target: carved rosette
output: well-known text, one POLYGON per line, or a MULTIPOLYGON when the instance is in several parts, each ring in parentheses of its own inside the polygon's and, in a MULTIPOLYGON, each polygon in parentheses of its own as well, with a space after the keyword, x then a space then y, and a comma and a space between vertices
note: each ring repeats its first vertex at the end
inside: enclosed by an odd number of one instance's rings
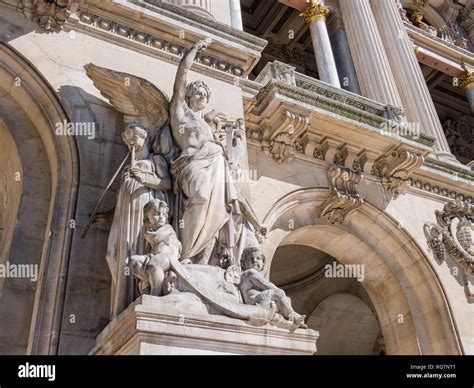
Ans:
POLYGON ((411 174, 421 167, 424 161, 424 157, 420 154, 406 149, 401 145, 391 149, 387 153, 376 160, 372 169, 371 174, 378 177, 386 190, 392 194, 394 198, 396 198, 405 192, 408 185, 407 180, 411 174))
POLYGON ((315 21, 320 20, 325 21, 330 13, 329 7, 321 3, 319 3, 315 0, 311 0, 310 5, 298 16, 301 16, 305 22, 305 23, 309 24, 315 21))
POLYGON ((364 202, 357 191, 357 185, 360 181, 362 176, 361 173, 342 166, 332 165, 328 171, 328 175, 330 186, 330 196, 322 207, 320 216, 327 219, 332 224, 340 224, 344 223, 349 214, 361 206, 364 202))
POLYGON ((449 257, 463 269, 467 297, 474 300, 474 243, 473 239, 474 223, 474 206, 470 204, 460 201, 451 201, 445 205, 443 211, 436 211, 437 224, 427 222, 424 226, 424 231, 428 246, 433 252, 435 257, 439 262, 443 262, 449 257))

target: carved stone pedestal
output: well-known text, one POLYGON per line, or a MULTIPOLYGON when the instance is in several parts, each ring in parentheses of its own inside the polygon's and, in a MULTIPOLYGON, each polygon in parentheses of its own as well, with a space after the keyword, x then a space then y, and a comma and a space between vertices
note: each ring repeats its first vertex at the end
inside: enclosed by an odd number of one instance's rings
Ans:
POLYGON ((289 330, 266 324, 262 326, 255 325, 245 321, 199 312, 193 309, 194 303, 187 301, 183 303, 190 307, 184 310, 182 301, 169 299, 143 295, 133 303, 117 318, 112 321, 97 338, 96 345, 90 354, 95 355, 240 355, 248 354, 255 355, 313 355, 316 351, 316 342, 319 336, 319 332, 307 329, 289 330))

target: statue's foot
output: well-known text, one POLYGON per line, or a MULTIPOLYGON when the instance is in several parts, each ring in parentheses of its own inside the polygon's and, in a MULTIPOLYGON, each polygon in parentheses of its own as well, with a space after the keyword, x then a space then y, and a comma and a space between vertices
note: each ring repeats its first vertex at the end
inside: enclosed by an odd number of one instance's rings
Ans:
POLYGON ((305 315, 301 315, 295 312, 294 312, 289 315, 289 321, 293 323, 292 324, 298 327, 304 328, 308 328, 308 327, 304 322, 304 321, 306 318, 306 316, 305 315))

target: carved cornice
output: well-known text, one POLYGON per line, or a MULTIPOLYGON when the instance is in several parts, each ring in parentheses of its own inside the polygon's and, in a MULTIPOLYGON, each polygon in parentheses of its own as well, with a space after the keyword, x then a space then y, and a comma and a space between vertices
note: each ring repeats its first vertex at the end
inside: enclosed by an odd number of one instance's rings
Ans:
POLYGON ((376 161, 372 169, 371 174, 379 178, 384 188, 396 198, 401 194, 405 192, 407 185, 407 180, 410 175, 422 166, 424 159, 422 155, 406 149, 402 144, 391 149, 376 161))
POLYGON ((328 175, 330 186, 330 192, 329 197, 322 207, 320 216, 326 219, 332 224, 340 224, 344 223, 349 214, 361 206, 364 202, 357 191, 357 184, 361 181, 362 174, 345 167, 333 165, 328 169, 328 175))
POLYGON ((474 63, 472 54, 469 50, 442 39, 416 27, 408 22, 404 22, 405 28, 406 28, 410 38, 414 40, 415 45, 432 49, 436 52, 441 52, 444 56, 448 56, 449 59, 460 64, 460 69, 463 62, 471 65, 474 63))
POLYGON ((303 11, 299 16, 301 16, 305 22, 305 23, 309 24, 315 21, 319 20, 326 21, 330 11, 329 7, 328 7, 321 3, 318 3, 317 0, 311 0, 309 6, 305 9, 303 11))
MULTIPOLYGON (((79 19, 80 23, 99 29, 103 31, 129 40, 134 41, 165 53, 171 54, 180 57, 186 49, 184 46, 131 27, 91 13, 83 11, 79 13, 79 19)), ((242 67, 234 65, 207 54, 198 53, 196 57, 196 62, 208 67, 222 71, 237 77, 247 77, 242 67)))
POLYGON ((443 211, 436 211, 437 224, 427 222, 424 226, 424 232, 428 242, 428 246, 433 252, 435 257, 440 263, 445 261, 449 256, 458 265, 461 267, 465 285, 465 290, 467 295, 470 300, 474 300, 474 246, 473 242, 474 220, 474 206, 460 201, 451 201, 445 205, 443 211))
POLYGON ((454 199, 463 201, 469 203, 474 204, 474 197, 458 192, 447 187, 444 187, 427 182, 420 179, 412 178, 408 178, 406 183, 413 188, 434 194, 442 196, 449 199, 454 199))

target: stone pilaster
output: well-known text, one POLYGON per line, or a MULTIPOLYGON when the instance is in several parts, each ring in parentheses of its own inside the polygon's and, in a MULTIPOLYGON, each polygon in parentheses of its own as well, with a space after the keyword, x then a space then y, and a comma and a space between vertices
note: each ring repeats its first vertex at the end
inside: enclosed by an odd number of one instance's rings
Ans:
POLYGON ((441 158, 455 160, 451 153, 440 121, 428 88, 408 35, 403 24, 395 1, 387 1, 371 0, 372 8, 387 55, 404 108, 409 122, 420 123, 423 131, 437 140, 434 147, 441 158))
POLYGON ((364 96, 385 104, 402 107, 402 103, 384 47, 383 42, 378 30, 375 18, 372 12, 370 5, 369 0, 340 0, 340 8, 344 22, 349 43, 361 90, 364 96))
POLYGON ((340 84, 337 69, 330 41, 326 24, 326 19, 329 14, 329 8, 323 4, 319 3, 315 0, 311 0, 310 4, 300 15, 309 26, 311 34, 320 80, 337 87, 340 87, 340 84))

